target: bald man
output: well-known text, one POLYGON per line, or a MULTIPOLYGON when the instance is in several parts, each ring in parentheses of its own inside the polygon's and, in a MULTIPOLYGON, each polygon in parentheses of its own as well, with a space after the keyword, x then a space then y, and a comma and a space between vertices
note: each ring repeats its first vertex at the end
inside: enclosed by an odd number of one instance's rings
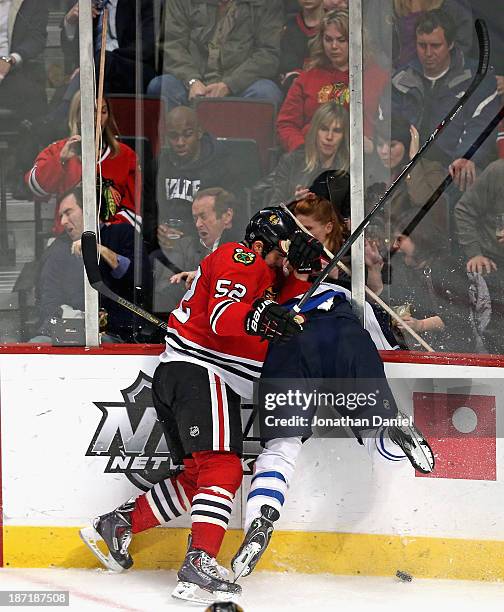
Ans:
POLYGON ((169 112, 166 119, 165 145, 162 150, 158 161, 157 182, 157 199, 159 207, 158 221, 159 225, 158 238, 162 239, 163 233, 170 236, 194 233, 194 226, 191 207, 197 193, 200 189, 220 187, 235 194, 240 186, 238 174, 233 170, 235 165, 224 144, 202 130, 194 110, 188 107, 180 106, 169 112))

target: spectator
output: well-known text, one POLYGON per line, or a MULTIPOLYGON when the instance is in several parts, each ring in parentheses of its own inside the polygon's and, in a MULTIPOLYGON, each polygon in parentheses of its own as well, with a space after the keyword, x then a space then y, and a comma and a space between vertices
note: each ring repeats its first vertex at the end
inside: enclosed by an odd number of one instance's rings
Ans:
POLYGON ((166 221, 170 219, 179 221, 179 230, 186 233, 194 233, 191 206, 199 189, 210 187, 217 184, 228 190, 233 191, 238 187, 239 177, 233 172, 233 161, 228 155, 224 145, 209 134, 204 132, 198 122, 197 115, 193 109, 181 106, 173 109, 166 117, 166 146, 161 152, 158 163, 157 182, 158 219, 161 224, 157 231, 163 234, 177 233, 175 227, 169 227, 166 221))
POLYGON ((273 80, 277 77, 279 65, 280 41, 284 18, 282 0, 222 0, 218 2, 211 0, 172 0, 165 5, 164 68, 165 74, 153 80, 148 87, 148 94, 164 97, 169 110, 176 106, 185 105, 196 97, 219 97, 232 96, 268 100, 278 105, 283 95, 273 80))
MULTIPOLYGON (((347 237, 347 233, 346 226, 342 217, 334 208, 329 201, 313 194, 307 194, 291 207, 293 213, 301 224, 323 244, 328 250, 334 254, 339 250, 347 237)), ((335 269, 336 274, 330 278, 338 278, 338 268, 335 269)))
POLYGON ((452 18, 455 27, 454 42, 465 55, 471 48, 474 32, 474 25, 470 0, 374 0, 368 3, 365 22, 369 24, 371 41, 375 49, 383 56, 381 61, 384 66, 391 67, 395 70, 406 66, 416 58, 416 25, 419 19, 429 11, 441 9, 452 18))
MULTIPOLYGON (((142 220, 140 214, 141 175, 136 155, 132 149, 117 140, 118 129, 108 101, 104 99, 101 112, 103 146, 97 169, 97 180, 102 189, 101 194, 100 219, 108 223, 129 223, 138 227, 142 220)), ((82 166, 80 148, 81 136, 80 93, 74 96, 70 110, 69 121, 70 137, 53 143, 39 153, 31 170, 27 173, 25 180, 36 198, 44 200, 53 195, 60 196, 82 181, 82 166)), ((61 233, 63 229, 56 214, 54 229, 55 233, 61 233)))
MULTIPOLYGON (((277 117, 277 129, 280 142, 285 150, 292 151, 298 148, 303 144, 313 116, 319 105, 334 100, 347 107, 349 103, 348 29, 348 12, 340 10, 327 13, 322 20, 320 29, 311 46, 311 55, 308 70, 300 75, 291 87, 277 117)), ((365 64, 364 81, 365 106, 364 111, 364 132, 369 144, 373 134, 373 128, 378 106, 378 101, 388 78, 384 71, 368 59, 365 64)))
POLYGON ((489 352, 504 354, 504 336, 502 328, 504 309, 504 284, 503 279, 504 259, 504 160, 499 159, 490 164, 478 178, 472 188, 464 193, 455 206, 455 217, 458 240, 467 258, 466 268, 468 273, 483 274, 490 293, 492 305, 492 316, 484 334, 484 341, 489 352))
MULTIPOLYGON (((348 230, 342 217, 334 208, 329 200, 314 194, 308 194, 292 207, 292 211, 305 228, 310 232, 333 254, 339 250, 348 236, 348 230)), ((387 318, 383 316, 383 311, 370 302, 365 304, 365 327, 372 333, 379 323, 388 343, 382 343, 381 348, 385 350, 391 350, 396 343, 388 323, 387 318)), ((365 257, 367 276, 366 284, 372 288, 373 278, 378 277, 381 291, 383 286, 380 279, 383 260, 379 257, 371 258, 372 249, 366 240, 366 253, 365 257)), ((349 293, 351 289, 351 281, 349 276, 336 267, 329 275, 330 279, 337 280, 338 285, 349 293)), ((329 263, 328 258, 324 255, 321 262, 322 268, 329 263)), ((345 265, 350 266, 349 258, 345 258, 345 265)))
MULTIPOLYGON (((141 77, 140 91, 143 93, 151 79, 155 77, 154 64, 154 55, 155 51, 154 38, 153 0, 143 0, 139 2, 140 16, 140 29, 137 33, 136 3, 129 0, 108 0, 108 3, 97 0, 93 0, 92 6, 95 64, 98 70, 100 63, 101 37, 103 22, 103 9, 106 4, 109 10, 105 57, 105 68, 104 87, 106 93, 135 93, 137 68, 140 67, 141 77), (137 37, 141 45, 141 57, 137 57, 137 37)), ((77 76, 79 71, 79 46, 78 29, 79 3, 74 0, 70 0, 68 10, 63 20, 62 37, 62 46, 66 57, 68 70, 77 76)), ((80 87, 78 77, 67 96, 68 101, 80 87)))
POLYGON ((281 44, 280 65, 281 83, 285 90, 289 88, 295 78, 300 74, 309 58, 309 42, 316 35, 322 15, 322 0, 299 0, 300 11, 297 14, 289 16, 282 37, 281 44))
POLYGON ((241 240, 241 229, 233 225, 234 212, 236 208, 236 203, 233 196, 222 188, 210 188, 199 191, 192 204, 192 214, 197 236, 191 235, 183 236, 177 240, 164 240, 162 235, 159 240, 163 255, 154 260, 154 309, 158 312, 168 312, 177 306, 185 291, 181 282, 186 276, 182 271, 192 271, 197 269, 201 260, 207 255, 226 242, 241 240))
MULTIPOLYGON (((425 14, 419 21, 416 29, 417 59, 395 75, 392 80, 392 115, 401 115, 418 128, 421 142, 425 141, 464 93, 474 78, 475 64, 466 60, 454 43, 455 30, 453 22, 447 14, 441 11, 433 11, 425 14)), ((427 153, 427 157, 441 162, 444 167, 448 167, 456 185, 462 191, 471 186, 476 178, 476 163, 461 157, 497 112, 499 108, 495 77, 491 71, 483 82, 452 121, 449 128, 438 139, 427 153)), ((493 152, 494 145, 487 140, 475 155, 483 166, 493 152)))
POLYGON ((450 253, 450 247, 446 233, 427 217, 408 235, 402 233, 416 213, 416 209, 406 211, 397 219, 393 233, 393 250, 401 256, 394 259, 394 283, 389 287, 391 303, 396 306, 403 305, 402 319, 415 331, 421 334, 434 349, 439 351, 470 352, 474 350, 475 339, 470 318, 469 281, 462 262, 450 253))
MULTIPOLYGON (((15 121, 10 120, 10 126, 19 125, 22 129, 29 128, 44 112, 47 102, 45 87, 45 71, 39 59, 46 47, 48 15, 48 4, 39 0, 25 0, 14 2, 0 2, 0 108, 15 111, 15 121)), ((13 174, 12 184, 19 190, 23 175, 33 158, 33 152, 28 138, 19 137, 16 154, 16 169, 13 174)))
MULTIPOLYGON (((395 115, 390 123, 384 121, 378 122, 375 135, 376 165, 368 179, 368 191, 367 198, 369 206, 373 206, 390 184, 397 178, 404 168, 419 150, 420 144, 418 131, 404 119, 395 115)), ((445 172, 439 163, 422 157, 415 166, 407 175, 402 183, 392 195, 385 206, 384 213, 394 221, 403 211, 414 206, 422 206, 445 178, 445 172)), ((448 229, 446 202, 442 196, 430 213, 436 220, 436 224, 444 229, 448 229)))
MULTIPOLYGON (((346 218, 350 216, 349 205, 349 124, 348 111, 336 102, 332 101, 319 107, 315 113, 304 144, 298 149, 284 155, 275 170, 261 183, 259 187, 269 186, 268 204, 276 206, 281 202, 287 202, 305 197, 310 191, 309 187, 318 176, 325 170, 334 170, 339 176, 341 183, 346 185, 346 189, 342 192, 340 201, 332 202, 339 214, 346 218)), ((261 205, 267 204, 263 199, 261 205)))
MULTIPOLYGON (((84 311, 84 272, 81 254, 81 245, 80 238, 83 231, 82 192, 79 185, 59 198, 57 210, 64 233, 56 238, 45 254, 38 285, 40 326, 34 342, 49 342, 51 334, 49 320, 62 316, 62 306, 66 305, 77 311, 84 311)), ((126 299, 134 301, 134 229, 128 224, 108 224, 100 223, 100 268, 105 284, 126 299)), ((109 341, 129 342, 133 340, 133 315, 116 303, 101 296, 100 301, 101 307, 108 313, 107 337, 102 339, 109 341)), ((142 258, 143 279, 151 279, 150 265, 145 250, 142 258)))

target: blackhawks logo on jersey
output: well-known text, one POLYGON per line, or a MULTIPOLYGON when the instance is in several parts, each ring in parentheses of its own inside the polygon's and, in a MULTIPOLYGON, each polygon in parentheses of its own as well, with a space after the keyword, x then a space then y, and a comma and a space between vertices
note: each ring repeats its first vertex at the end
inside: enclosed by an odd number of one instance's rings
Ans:
POLYGON ((255 260, 256 256, 254 253, 248 252, 240 248, 236 248, 233 255, 233 261, 243 264, 247 266, 252 264, 255 260))

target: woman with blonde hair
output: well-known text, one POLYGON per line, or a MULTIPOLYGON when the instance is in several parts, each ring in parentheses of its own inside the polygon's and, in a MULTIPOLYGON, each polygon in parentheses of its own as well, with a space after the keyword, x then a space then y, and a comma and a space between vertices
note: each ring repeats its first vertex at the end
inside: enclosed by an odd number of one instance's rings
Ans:
POLYGON ((340 196, 332 202, 343 216, 348 216, 349 168, 349 118, 347 109, 333 100, 319 107, 315 113, 304 144, 298 149, 283 156, 277 167, 266 180, 273 190, 268 202, 271 205, 277 205, 281 202, 287 202, 304 197, 309 191, 309 187, 320 174, 327 170, 334 170, 338 180, 340 196))
MULTIPOLYGON (((142 221, 140 214, 141 198, 141 176, 137 156, 132 149, 117 139, 118 129, 109 101, 104 97, 100 111, 102 129, 100 155, 97 165, 97 184, 100 190, 99 200, 100 219, 107 223, 129 223, 138 227, 142 221)), ((39 153, 31 170, 27 173, 25 180, 37 200, 46 200, 51 196, 60 196, 79 184, 82 180, 80 98, 80 91, 72 99, 69 112, 69 138, 56 141, 39 153)), ((60 221, 56 216, 53 231, 57 234, 62 232, 60 221)))
MULTIPOLYGON (((348 10, 334 10, 326 13, 321 22, 320 30, 312 42, 308 68, 293 83, 279 112, 277 120, 277 130, 280 142, 285 150, 292 151, 298 148, 303 144, 311 122, 318 107, 326 102, 333 101, 348 108, 349 102, 349 52, 348 45, 349 33, 348 10)), ((378 102, 389 76, 367 56, 365 63, 364 78, 364 133, 368 140, 372 139, 374 123, 378 108, 378 102)))

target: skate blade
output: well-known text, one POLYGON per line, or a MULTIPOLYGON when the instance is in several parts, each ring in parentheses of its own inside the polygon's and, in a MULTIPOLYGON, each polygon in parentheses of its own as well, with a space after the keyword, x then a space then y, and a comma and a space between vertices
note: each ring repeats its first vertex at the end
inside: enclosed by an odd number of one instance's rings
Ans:
POLYGON ((435 467, 435 459, 432 451, 429 445, 425 444, 417 444, 413 450, 417 452, 412 453, 411 460, 416 470, 424 474, 428 474, 433 472, 435 467))
POLYGON ((116 573, 123 572, 125 568, 120 565, 111 555, 105 555, 98 546, 98 542, 103 540, 100 534, 93 527, 81 528, 79 532, 81 538, 95 556, 97 557, 104 567, 116 573))
POLYGON ((202 589, 197 585, 193 583, 179 581, 172 593, 172 597, 193 603, 208 605, 210 605, 218 601, 238 601, 238 595, 222 591, 209 592, 202 589))
MULTIPOLYGON (((235 576, 234 581, 235 583, 240 578, 248 576, 252 571, 251 563, 261 550, 260 544, 252 543, 245 547, 242 553, 233 560, 232 567, 235 576)), ((257 559, 258 562, 260 556, 257 559)))

